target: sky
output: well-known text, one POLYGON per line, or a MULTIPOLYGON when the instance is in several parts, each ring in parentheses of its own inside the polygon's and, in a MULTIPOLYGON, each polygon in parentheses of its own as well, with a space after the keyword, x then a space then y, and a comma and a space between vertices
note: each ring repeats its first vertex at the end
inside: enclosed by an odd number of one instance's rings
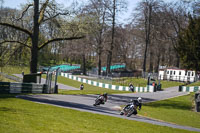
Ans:
MULTIPOLYGON (((129 17, 130 16, 133 9, 134 8, 135 8, 138 2, 142 0, 127 0, 128 4, 127 3, 128 7, 127 5, 127 11, 124 13, 119 15, 120 19, 119 21, 122 23, 125 23, 126 21, 129 17)), ((4 0, 4 2, 3 6, 6 7, 15 8, 20 9, 20 5, 23 4, 25 4, 29 1, 33 1, 31 0, 4 0)), ((74 0, 56 0, 57 3, 66 5, 67 7, 67 2, 72 1, 74 0)))
MULTIPOLYGON (((132 10, 138 5, 136 4, 142 0, 127 0, 128 4, 127 5, 127 11, 122 14, 119 15, 119 21, 122 23, 126 23, 128 18, 130 17, 132 10)), ((31 0, 4 0, 4 2, 3 6, 6 7, 15 8, 20 9, 20 5, 22 4, 26 4, 29 1, 33 1, 31 0)), ((73 0, 56 0, 56 2, 60 4, 65 4, 63 5, 67 6, 67 3, 70 1, 72 2, 73 0)), ((164 0, 167 1, 177 1, 175 0, 164 0)))

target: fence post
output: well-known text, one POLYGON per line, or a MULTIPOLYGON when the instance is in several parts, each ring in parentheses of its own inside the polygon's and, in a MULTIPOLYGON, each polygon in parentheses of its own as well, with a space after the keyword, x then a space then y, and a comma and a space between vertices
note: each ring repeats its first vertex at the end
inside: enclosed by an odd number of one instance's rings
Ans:
POLYGON ((182 86, 179 86, 179 92, 183 91, 182 90, 182 86))
POLYGON ((199 91, 195 93, 195 108, 196 112, 200 112, 200 91, 199 91))

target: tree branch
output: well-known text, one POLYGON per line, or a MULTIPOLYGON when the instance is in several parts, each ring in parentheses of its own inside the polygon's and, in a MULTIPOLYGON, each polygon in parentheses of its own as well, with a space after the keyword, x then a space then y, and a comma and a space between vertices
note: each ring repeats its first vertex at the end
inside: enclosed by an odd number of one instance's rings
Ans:
POLYGON ((26 45, 26 44, 19 41, 2 41, 4 42, 0 42, 0 44, 7 43, 7 42, 14 43, 19 43, 19 44, 29 48, 33 48, 30 46, 26 45))
POLYGON ((22 13, 20 18, 16 19, 18 21, 23 18, 23 17, 27 11, 32 5, 33 7, 33 4, 29 4, 26 8, 22 13))
POLYGON ((57 38, 49 40, 44 43, 40 46, 39 47, 38 51, 39 50, 41 49, 50 43, 53 42, 67 40, 72 40, 81 39, 85 37, 83 36, 81 37, 77 37, 63 38, 57 38))
POLYGON ((53 16, 45 19, 44 20, 43 22, 44 22, 51 19, 55 18, 60 15, 68 15, 70 13, 58 13, 53 16))
POLYGON ((28 30, 15 25, 7 23, 4 23, 0 22, 0 25, 10 27, 23 32, 27 34, 31 37, 32 35, 32 33, 28 30))
POLYGON ((45 0, 47 1, 42 5, 40 12, 40 14, 38 22, 40 25, 43 20, 44 18, 44 13, 49 2, 49 0, 45 0))

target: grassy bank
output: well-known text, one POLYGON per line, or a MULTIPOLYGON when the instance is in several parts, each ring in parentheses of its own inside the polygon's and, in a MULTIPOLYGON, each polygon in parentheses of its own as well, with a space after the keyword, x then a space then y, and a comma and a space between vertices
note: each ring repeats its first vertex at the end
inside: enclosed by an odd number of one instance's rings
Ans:
MULTIPOLYGON (((107 81, 104 79, 105 80, 101 79, 102 80, 97 79, 93 79, 85 77, 83 78, 99 82, 112 84, 114 85, 125 86, 129 86, 129 83, 132 83, 134 86, 139 87, 146 87, 147 85, 147 80, 143 78, 126 78, 114 79, 111 81, 107 81)), ((167 81, 161 81, 162 87, 162 89, 176 86, 182 85, 185 84, 181 82, 167 81)), ((58 79, 59 84, 60 83, 61 83, 72 86, 72 85, 77 88, 78 87, 79 89, 79 86, 78 85, 74 85, 78 83, 80 84, 81 83, 73 80, 70 80, 71 83, 67 82, 69 83, 65 82, 68 80, 65 81, 66 78, 67 80, 67 78, 60 76, 61 77, 63 78, 61 79, 62 78, 58 79), (72 83, 75 82, 75 84, 72 83)))
POLYGON ((200 81, 199 81, 192 83, 186 86, 200 86, 200 81))
MULTIPOLYGON (((59 89, 59 94, 101 94, 106 92, 110 94, 123 93, 132 93, 130 92, 124 91, 120 91, 108 89, 94 86, 88 84, 84 84, 84 90, 63 90, 59 89)), ((71 86, 79 89, 81 82, 80 82, 73 80, 60 76, 58 76, 58 82, 63 84, 71 86)))
POLYGON ((161 120, 178 124, 188 126, 200 128, 200 113, 195 112, 193 111, 194 101, 194 94, 190 94, 190 95, 178 97, 166 100, 145 104, 144 105, 142 109, 139 113, 140 114, 144 116, 145 116, 161 120))
POLYGON ((15 81, 8 79, 1 75, 0 76, 0 82, 15 82, 15 81))
POLYGON ((190 131, 183 130, 166 127, 160 126, 134 121, 108 116, 101 115, 85 112, 78 111, 70 109, 62 108, 49 105, 35 103, 28 101, 20 99, 14 98, 14 95, 4 95, 0 94, 0 132, 3 133, 123 133, 136 133, 134 132, 143 133, 162 133, 166 132, 173 133, 189 133, 190 131))
POLYGON ((24 72, 24 74, 29 74, 30 72, 28 67, 16 66, 6 66, 2 68, 1 71, 8 74, 8 75, 17 74, 22 74, 20 73, 24 72))

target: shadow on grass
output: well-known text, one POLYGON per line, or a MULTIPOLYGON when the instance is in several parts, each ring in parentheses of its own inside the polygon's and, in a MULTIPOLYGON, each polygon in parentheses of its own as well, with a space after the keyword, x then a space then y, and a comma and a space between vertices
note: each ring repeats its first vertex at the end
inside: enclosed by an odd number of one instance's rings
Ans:
POLYGON ((0 94, 0 99, 15 98, 15 96, 20 95, 18 94, 0 94))
POLYGON ((16 113, 18 111, 16 109, 5 107, 0 107, 0 112, 9 112, 16 113))

